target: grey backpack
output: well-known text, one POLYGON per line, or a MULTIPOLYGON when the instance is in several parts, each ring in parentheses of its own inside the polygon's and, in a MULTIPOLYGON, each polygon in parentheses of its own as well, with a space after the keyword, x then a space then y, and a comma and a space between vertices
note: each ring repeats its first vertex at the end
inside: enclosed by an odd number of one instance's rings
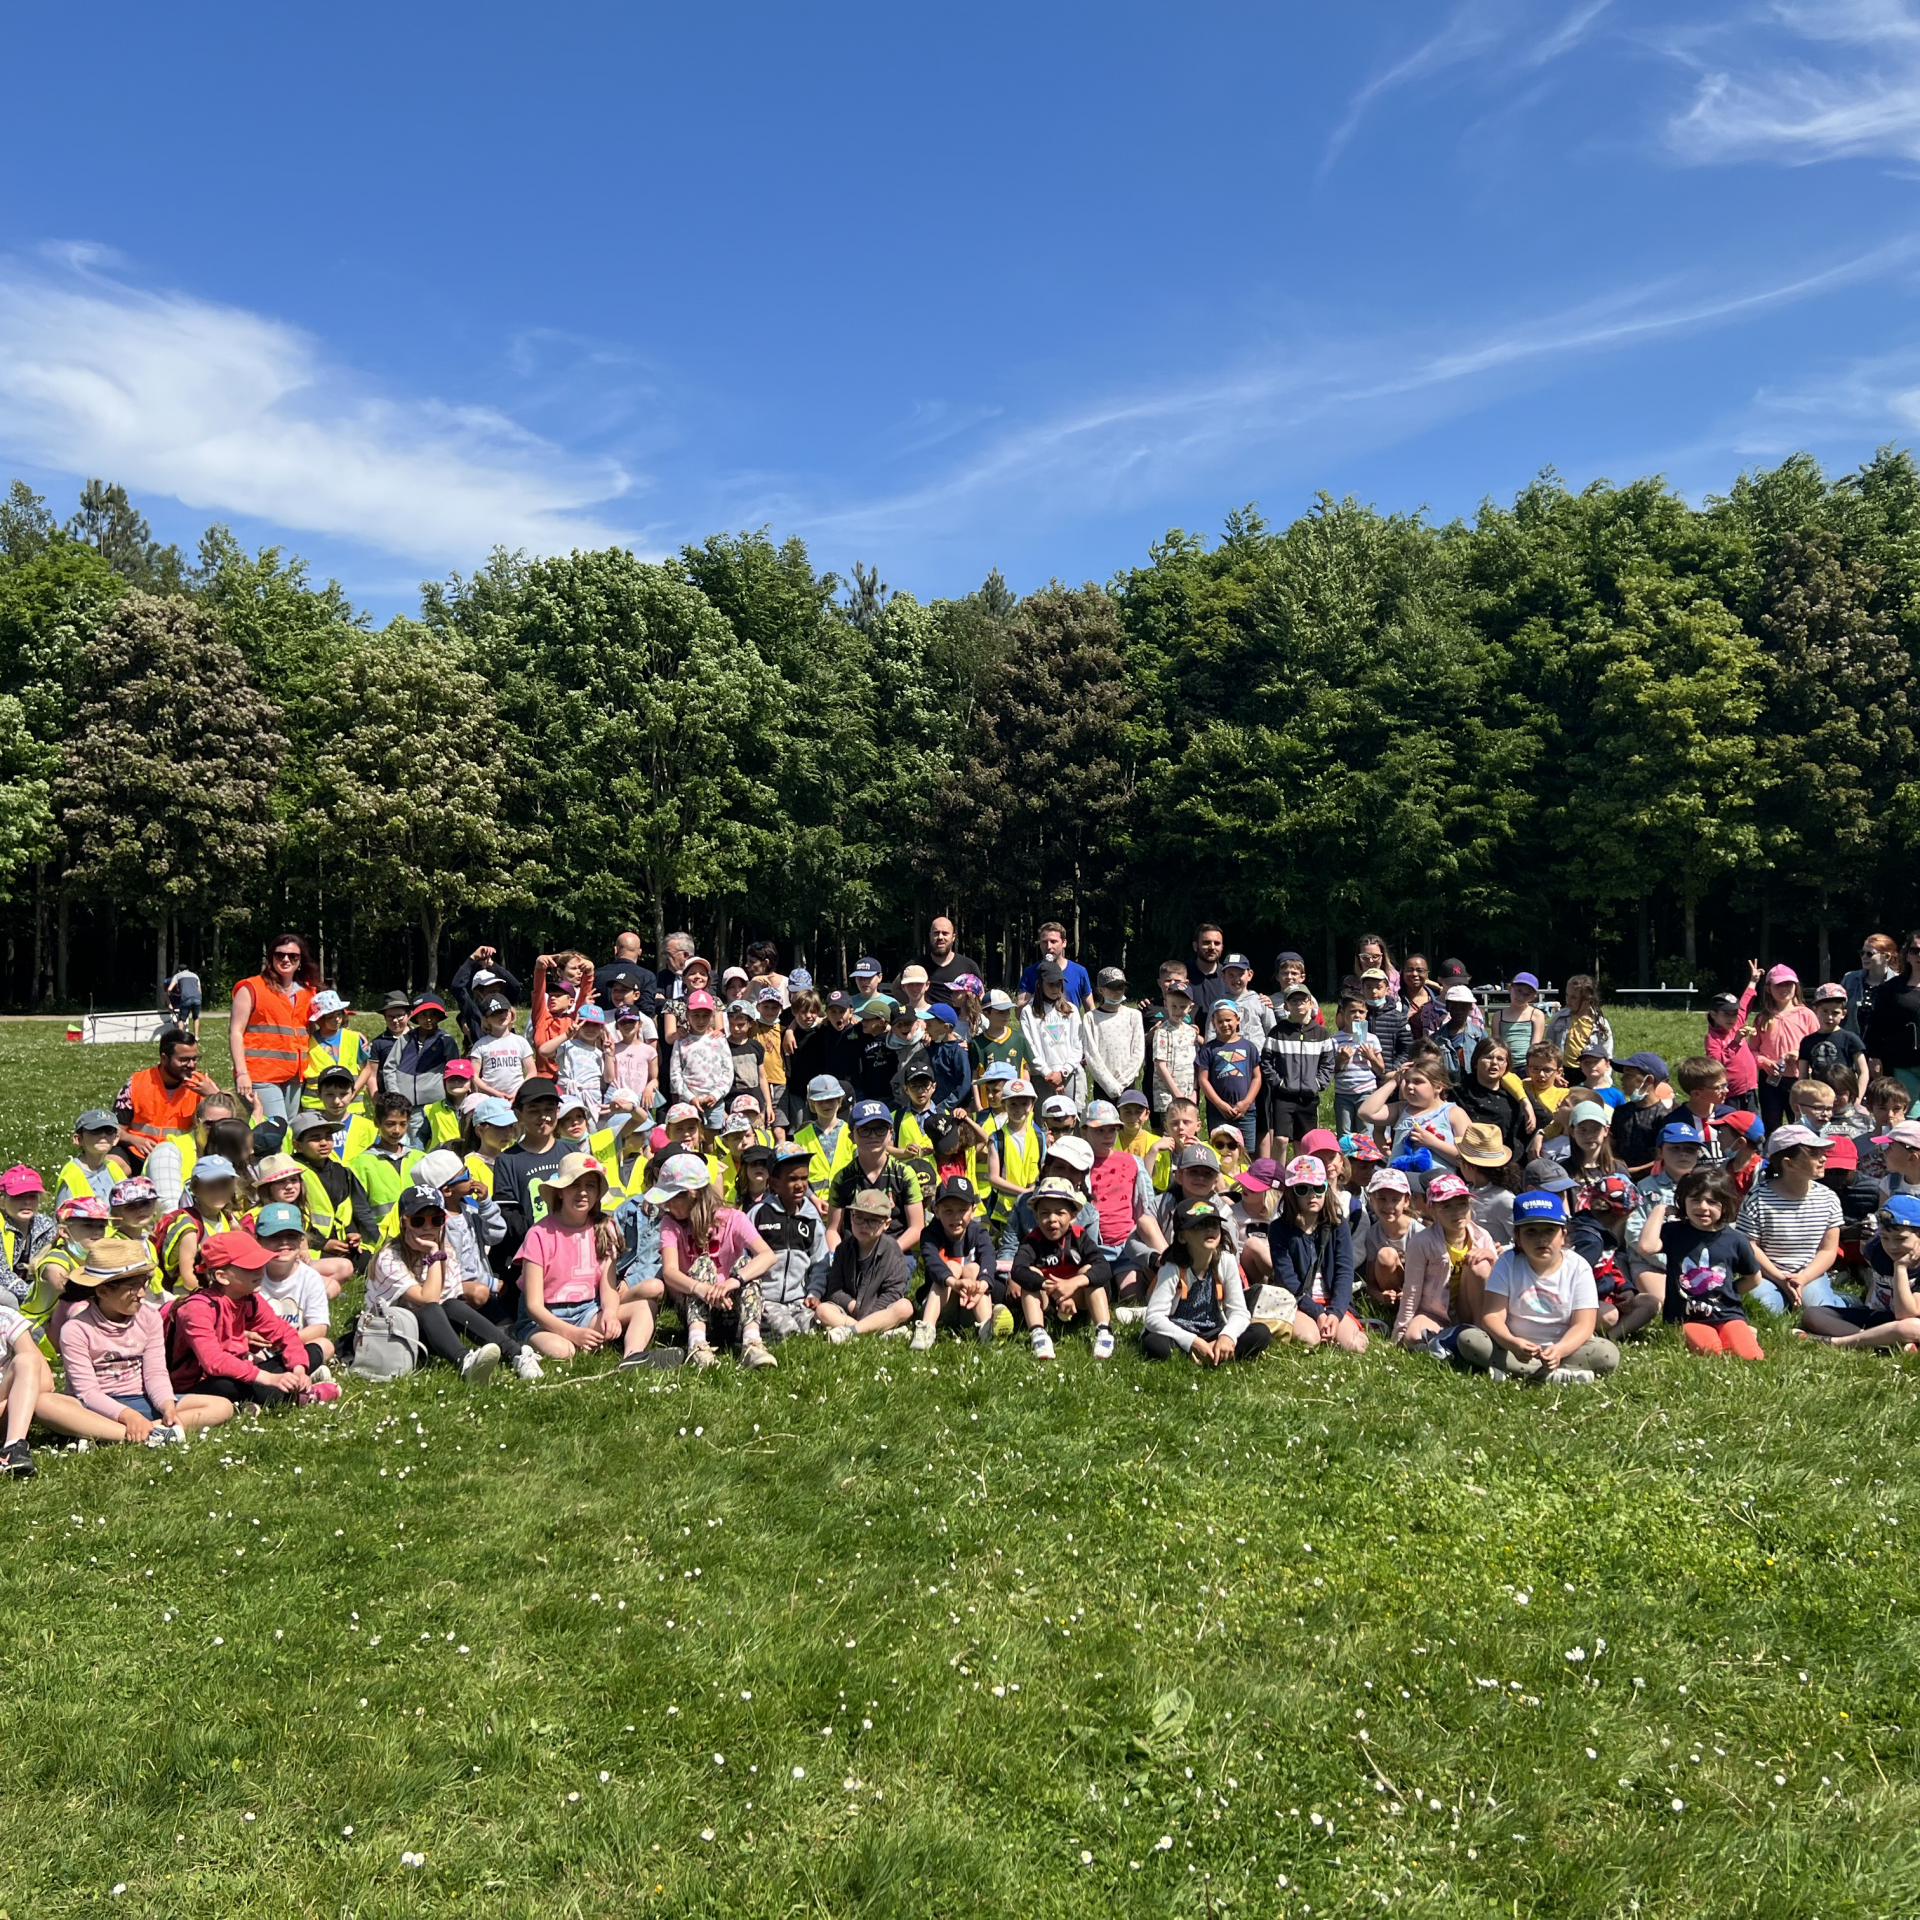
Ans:
POLYGON ((402 1378, 419 1366, 422 1348, 416 1315, 406 1307, 373 1305, 362 1309, 353 1328, 349 1354, 345 1361, 346 1370, 358 1378, 382 1382, 402 1378))

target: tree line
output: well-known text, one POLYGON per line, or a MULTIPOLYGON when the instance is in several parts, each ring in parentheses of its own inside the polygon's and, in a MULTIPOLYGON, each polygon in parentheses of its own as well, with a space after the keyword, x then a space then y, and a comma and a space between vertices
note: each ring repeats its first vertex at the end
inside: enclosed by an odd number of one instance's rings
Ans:
POLYGON ((1018 963, 1041 919, 1065 920, 1076 951, 1149 968, 1209 916, 1267 967, 1275 941, 1299 948, 1327 981, 1362 928, 1499 969, 1599 967, 1621 982, 1733 975, 1750 952, 1788 953, 1824 978, 1873 925, 1920 918, 1912 830, 1920 789, 1911 665, 1920 641, 1920 469, 1899 449, 1837 479, 1799 455, 1693 507, 1657 478, 1571 490, 1547 471, 1512 501, 1444 525, 1327 497, 1283 529, 1244 508, 1212 540, 1176 529, 1114 580, 1013 595, 997 571, 966 597, 920 601, 859 565, 845 582, 766 530, 715 536, 654 564, 619 548, 540 559, 498 551, 474 574, 425 585, 417 613, 379 626, 278 547, 250 553, 216 524, 191 560, 156 541, 122 487, 91 480, 66 523, 18 480, 0 510, 0 995, 14 1005, 145 999, 148 979, 187 962, 221 981, 251 969, 260 937, 283 923, 320 939, 331 975, 353 989, 430 982, 473 937, 602 951, 617 929, 689 926, 715 955, 762 936, 834 975, 858 951, 905 952, 941 910, 994 971, 1018 963))

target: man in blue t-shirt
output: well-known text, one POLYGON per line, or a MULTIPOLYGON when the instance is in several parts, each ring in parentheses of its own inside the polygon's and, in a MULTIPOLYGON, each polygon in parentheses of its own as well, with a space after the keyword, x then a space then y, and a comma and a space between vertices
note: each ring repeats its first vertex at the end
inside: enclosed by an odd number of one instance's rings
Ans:
POLYGON ((1092 1004, 1092 982, 1086 969, 1066 956, 1066 930, 1058 921, 1042 924, 1039 930, 1042 960, 1026 965, 1021 978, 1020 999, 1022 1006, 1031 1001, 1035 994, 1039 966, 1049 960, 1059 965, 1064 976, 1063 988, 1067 999, 1084 1010, 1090 1009, 1092 1004))

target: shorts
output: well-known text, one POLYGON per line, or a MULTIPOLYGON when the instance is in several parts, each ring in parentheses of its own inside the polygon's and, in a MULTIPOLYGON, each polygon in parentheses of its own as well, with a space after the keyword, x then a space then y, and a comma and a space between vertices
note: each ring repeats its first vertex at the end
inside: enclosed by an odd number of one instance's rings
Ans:
POLYGON ((1288 1094, 1275 1093, 1267 1106, 1268 1125, 1274 1133, 1296 1143, 1319 1125, 1319 1104, 1317 1099, 1307 1100, 1288 1094))
MULTIPOLYGON (((546 1311, 569 1326, 588 1327, 599 1314, 598 1297, 583 1302, 560 1304, 548 1303, 546 1311)), ((514 1336, 524 1342, 543 1330, 533 1321, 523 1305, 513 1329, 514 1336)))
POLYGON ((110 1396, 118 1404, 133 1411, 151 1421, 159 1421, 159 1414, 150 1401, 143 1393, 132 1395, 114 1395, 110 1396))

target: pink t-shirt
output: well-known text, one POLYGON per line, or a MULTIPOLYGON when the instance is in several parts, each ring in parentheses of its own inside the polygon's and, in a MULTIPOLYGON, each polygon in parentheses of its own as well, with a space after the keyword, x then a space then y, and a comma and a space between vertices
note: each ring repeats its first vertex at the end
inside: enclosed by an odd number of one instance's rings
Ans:
POLYGON ((738 1209, 723 1207, 717 1213, 708 1246, 703 1249, 694 1245, 691 1233, 687 1226, 668 1213, 661 1218, 662 1235, 674 1239, 681 1272, 687 1272, 695 1258, 703 1251, 709 1255, 722 1275, 730 1274, 737 1261, 750 1250, 755 1233, 745 1214, 738 1209))
POLYGON ((543 1273, 543 1299, 547 1306, 580 1304, 597 1298, 600 1263, 594 1227, 564 1228, 546 1220, 529 1230, 515 1258, 520 1262, 540 1265, 543 1273))

